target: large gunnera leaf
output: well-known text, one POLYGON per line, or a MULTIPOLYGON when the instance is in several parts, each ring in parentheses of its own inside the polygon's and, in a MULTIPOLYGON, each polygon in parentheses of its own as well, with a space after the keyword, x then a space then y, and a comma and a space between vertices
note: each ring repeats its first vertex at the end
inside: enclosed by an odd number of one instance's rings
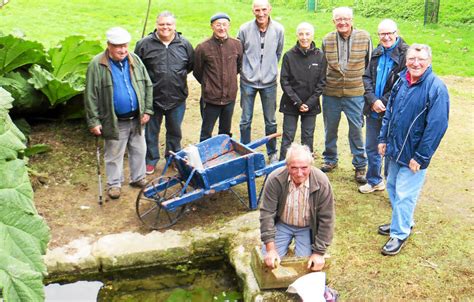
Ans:
POLYGON ((47 99, 40 91, 36 90, 32 84, 28 82, 29 73, 20 72, 10 72, 1 77, 0 78, 0 87, 2 87, 10 93, 14 99, 12 112, 13 111, 18 114, 23 115, 35 114, 45 112, 49 106, 47 99))
POLYGON ((52 68, 53 68, 52 73, 56 78, 61 80, 72 75, 72 74, 77 73, 83 77, 87 69, 88 64, 94 56, 103 50, 103 49, 98 41, 85 40, 83 36, 70 36, 60 42, 56 47, 49 49, 48 53, 50 57, 52 68))
POLYGON ((6 90, 0 87, 0 296, 7 302, 28 301, 44 301, 44 293, 42 280, 46 270, 42 257, 46 251, 47 244, 50 239, 50 231, 43 218, 38 215, 33 203, 33 193, 24 160, 22 160, 25 138, 12 122, 8 114, 13 99, 6 90))
POLYGON ((0 160, 2 159, 9 160, 16 159, 21 151, 26 148, 26 139, 25 137, 12 122, 8 112, 12 107, 13 98, 11 96, 9 92, 2 88, 0 88, 0 160))
POLYGON ((42 44, 37 42, 25 40, 21 38, 15 37, 11 34, 6 36, 0 36, 0 75, 7 73, 25 65, 34 64, 46 65, 47 64, 45 51, 42 44))
POLYGON ((10 252, 0 247, 0 288, 3 294, 3 299, 7 302, 35 302, 44 301, 45 298, 42 280, 42 274, 31 269, 29 265, 12 256, 10 252))
POLYGON ((29 70, 32 77, 27 81, 30 83, 37 89, 42 91, 47 97, 50 103, 53 107, 68 100, 73 97, 83 92, 84 88, 83 80, 77 73, 69 74, 68 76, 61 80, 57 78, 51 73, 40 66, 35 64, 29 70))

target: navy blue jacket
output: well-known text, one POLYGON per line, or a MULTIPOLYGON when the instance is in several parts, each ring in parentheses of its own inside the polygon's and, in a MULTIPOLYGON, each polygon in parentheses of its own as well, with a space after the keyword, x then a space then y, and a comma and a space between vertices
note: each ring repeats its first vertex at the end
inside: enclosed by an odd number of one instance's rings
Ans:
MULTIPOLYGON (((370 62, 363 76, 363 80, 365 91, 364 96, 365 100, 364 113, 366 115, 370 115, 372 106, 378 98, 375 94, 378 62, 384 51, 383 45, 379 44, 377 48, 372 53, 370 62)), ((392 51, 390 56, 394 63, 392 68, 387 78, 387 81, 383 90, 383 95, 379 98, 386 107, 392 87, 397 80, 400 72, 405 68, 406 62, 406 52, 409 47, 401 37, 399 37, 399 41, 397 45, 392 51)), ((379 113, 380 119, 384 116, 384 112, 379 113)))
POLYGON ((411 159, 413 159, 424 169, 428 167, 429 163, 448 127, 449 109, 449 98, 448 91, 445 85, 433 72, 430 65, 417 83, 409 86, 406 76, 407 70, 402 71, 398 82, 394 85, 383 120, 381 131, 379 137, 379 143, 386 143, 387 145, 385 156, 393 160, 402 165, 408 166, 411 159))

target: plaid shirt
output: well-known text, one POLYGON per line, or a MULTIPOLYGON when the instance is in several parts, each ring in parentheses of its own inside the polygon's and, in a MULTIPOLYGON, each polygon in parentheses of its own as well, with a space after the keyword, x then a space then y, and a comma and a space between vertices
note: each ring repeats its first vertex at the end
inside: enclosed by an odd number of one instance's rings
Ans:
POLYGON ((294 183, 289 176, 288 180, 289 184, 289 188, 287 197, 284 209, 282 214, 280 218, 284 223, 292 226, 301 227, 306 227, 310 225, 310 217, 309 194, 309 178, 302 184, 298 188, 294 183))

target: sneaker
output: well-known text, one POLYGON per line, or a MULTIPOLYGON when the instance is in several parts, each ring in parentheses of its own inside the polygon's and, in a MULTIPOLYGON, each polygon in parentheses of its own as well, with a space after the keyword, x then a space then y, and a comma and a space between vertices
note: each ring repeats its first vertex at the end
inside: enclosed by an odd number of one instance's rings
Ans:
POLYGON ((278 162, 279 160, 278 161, 278 157, 277 153, 274 153, 270 155, 268 159, 269 163, 269 164, 273 164, 278 162))
POLYGON ((107 191, 108 194, 111 199, 118 199, 120 197, 121 193, 121 188, 119 187, 110 187, 107 191))
POLYGON ((378 184, 374 186, 373 186, 368 183, 364 185, 359 187, 359 192, 364 194, 371 193, 375 191, 381 191, 385 190, 385 185, 383 181, 378 184))
POLYGON ((155 167, 152 165, 148 165, 147 163, 146 168, 146 174, 149 175, 153 174, 155 171, 155 167))
POLYGON ((356 182, 360 183, 361 184, 365 184, 367 183, 366 174, 366 169, 364 168, 356 168, 355 174, 355 178, 356 182))
POLYGON ((333 170, 337 167, 337 163, 332 163, 326 162, 321 166, 320 170, 325 173, 331 172, 333 170))
POLYGON ((147 183, 145 179, 146 178, 143 178, 135 182, 131 182, 129 185, 133 187, 140 188, 141 188, 145 187, 147 183))

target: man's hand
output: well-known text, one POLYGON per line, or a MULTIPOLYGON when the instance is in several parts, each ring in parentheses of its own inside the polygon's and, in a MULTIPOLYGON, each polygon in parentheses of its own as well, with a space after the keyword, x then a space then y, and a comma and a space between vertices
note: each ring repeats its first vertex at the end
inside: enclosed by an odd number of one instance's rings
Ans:
POLYGON ((147 123, 150 119, 150 115, 145 113, 141 119, 141 124, 143 125, 147 123))
POLYGON ((420 165, 416 160, 412 159, 411 159, 409 163, 409 167, 410 169, 413 173, 417 173, 420 169, 421 166, 420 165))
POLYGON ((274 242, 270 242, 266 244, 266 250, 267 252, 264 258, 264 261, 267 267, 274 269, 278 265, 279 265, 281 261, 279 256, 275 248, 274 242))
POLYGON ((303 104, 299 107, 299 111, 302 112, 308 112, 309 110, 309 108, 307 104, 303 104))
POLYGON ((381 156, 385 156, 386 148, 386 143, 381 143, 379 144, 378 145, 378 152, 381 156))
POLYGON ((323 268, 325 264, 325 260, 323 255, 318 255, 320 254, 313 253, 310 257, 308 261, 307 269, 309 269, 312 271, 319 271, 323 268))
POLYGON ((386 108, 381 100, 376 100, 372 105, 371 109, 377 113, 380 113, 386 111, 386 108))
POLYGON ((100 125, 96 126, 92 128, 89 129, 89 130, 92 134, 96 136, 100 136, 101 135, 101 131, 102 127, 103 126, 100 125))

